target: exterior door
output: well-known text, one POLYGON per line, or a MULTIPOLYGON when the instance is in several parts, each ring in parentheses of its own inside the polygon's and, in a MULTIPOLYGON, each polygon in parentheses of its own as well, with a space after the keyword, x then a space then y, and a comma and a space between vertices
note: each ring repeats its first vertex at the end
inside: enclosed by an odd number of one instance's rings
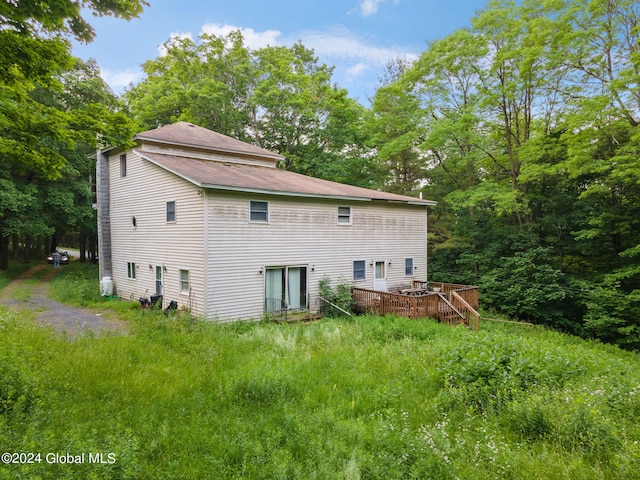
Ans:
POLYGON ((157 295, 161 295, 163 294, 162 290, 162 267, 160 266, 156 266, 155 269, 155 294, 157 295))
POLYGON ((288 267, 287 270, 286 295, 286 300, 287 304, 290 309, 307 309, 307 267, 288 267))
POLYGON ((285 286, 285 268, 266 268, 265 289, 265 312, 278 312, 286 309, 285 296, 284 298, 285 286))
POLYGON ((382 291, 387 292, 386 275, 386 261, 376 261, 374 268, 374 290, 378 291, 382 291))
POLYGON ((274 312, 289 309, 306 309, 308 305, 307 280, 307 266, 293 267, 266 267, 265 290, 265 312, 274 312))

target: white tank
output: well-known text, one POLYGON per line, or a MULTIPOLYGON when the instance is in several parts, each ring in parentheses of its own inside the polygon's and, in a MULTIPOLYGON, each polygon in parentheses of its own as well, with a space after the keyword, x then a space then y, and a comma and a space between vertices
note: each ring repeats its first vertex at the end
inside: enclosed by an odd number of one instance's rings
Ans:
POLYGON ((104 276, 100 282, 100 292, 101 296, 109 296, 113 295, 113 282, 110 276, 104 276))

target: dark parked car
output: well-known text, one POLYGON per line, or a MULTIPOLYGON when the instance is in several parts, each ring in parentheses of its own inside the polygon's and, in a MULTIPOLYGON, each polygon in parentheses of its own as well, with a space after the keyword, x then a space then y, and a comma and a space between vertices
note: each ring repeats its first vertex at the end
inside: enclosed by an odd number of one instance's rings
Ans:
MULTIPOLYGON (((69 257, 67 252, 60 251, 56 252, 60 254, 60 263, 61 265, 65 265, 69 263, 69 257)), ((48 256, 47 260, 49 264, 53 264, 53 258, 52 254, 48 256)))

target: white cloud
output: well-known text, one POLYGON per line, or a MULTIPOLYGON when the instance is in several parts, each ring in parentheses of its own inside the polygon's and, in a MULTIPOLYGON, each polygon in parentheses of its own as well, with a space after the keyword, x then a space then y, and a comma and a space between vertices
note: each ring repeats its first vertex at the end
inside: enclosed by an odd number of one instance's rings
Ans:
POLYGON ((368 16, 372 15, 376 13, 378 9, 378 5, 385 0, 362 0, 360 3, 360 11, 363 16, 368 16))
POLYGON ((362 63, 358 63, 347 69, 347 75, 350 77, 357 77, 362 75, 366 73, 370 68, 368 65, 362 63))
POLYGON ((226 24, 224 25, 210 23, 203 25, 201 33, 204 33, 221 37, 225 37, 231 33, 239 30, 243 37, 245 46, 252 50, 255 50, 269 46, 275 46, 279 44, 278 39, 281 35, 281 32, 277 30, 267 30, 263 32, 257 32, 251 28, 244 28, 226 24))
MULTIPOLYGON (((335 28, 331 31, 303 31, 295 41, 300 40, 305 47, 313 49, 320 62, 335 67, 334 80, 343 87, 347 88, 352 96, 366 103, 368 97, 374 94, 377 77, 381 74, 388 63, 398 58, 414 62, 420 56, 406 48, 390 46, 378 46, 376 41, 369 38, 360 36, 345 28, 335 28)), ((287 44, 294 42, 283 42, 287 44)))
MULTIPOLYGON (((377 13, 379 5, 387 0, 361 0, 359 7, 360 7, 360 12, 362 16, 370 16, 377 13)), ((400 2, 400 0, 393 0, 393 5, 398 5, 400 2)))
POLYGON ((312 48, 322 61, 328 62, 328 60, 355 61, 364 65, 375 66, 384 66, 390 61, 398 57, 409 60, 416 60, 419 56, 400 47, 379 47, 345 29, 337 29, 331 32, 319 31, 306 31, 301 36, 302 43, 308 48, 312 48))
POLYGON ((141 70, 134 70, 128 69, 120 71, 113 71, 106 69, 101 69, 101 75, 104 80, 112 89, 116 93, 121 93, 125 87, 129 86, 132 83, 136 83, 142 78, 143 74, 141 70))

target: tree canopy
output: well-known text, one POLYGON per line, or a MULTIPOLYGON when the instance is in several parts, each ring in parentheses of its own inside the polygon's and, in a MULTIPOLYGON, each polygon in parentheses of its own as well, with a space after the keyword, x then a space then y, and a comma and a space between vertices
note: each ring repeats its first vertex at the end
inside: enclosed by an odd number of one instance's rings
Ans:
POLYGON ((67 169, 74 152, 95 148, 98 137, 117 145, 130 136, 132 131, 122 127, 133 124, 118 111, 117 101, 101 78, 95 64, 79 65, 70 54, 69 36, 88 43, 94 36, 94 31, 82 15, 84 11, 91 11, 95 15, 111 15, 125 19, 129 19, 139 14, 147 3, 143 0, 54 0, 50 1, 34 0, 27 2, 9 1, 0 3, 0 178, 3 185, 0 204, 0 268, 6 268, 8 260, 8 236, 13 235, 41 235, 55 231, 55 222, 44 213, 50 208, 60 208, 59 202, 66 202, 56 190, 57 200, 43 198, 43 186, 40 182, 51 181, 69 174, 67 169), (84 92, 78 88, 84 83, 84 92))
MULTIPOLYGON (((493 1, 473 18, 471 26, 430 44, 419 60, 395 82, 396 91, 419 99, 420 127, 425 133, 419 149, 428 166, 426 192, 441 202, 434 215, 447 226, 434 245, 431 271, 458 281, 480 284, 486 305, 504 313, 580 333, 592 335, 635 348, 640 347, 640 326, 637 303, 640 292, 640 230, 639 133, 640 9, 637 2, 622 0, 575 0, 568 2, 549 2, 541 0, 509 1, 493 1)), ((386 112, 390 109, 374 101, 373 108, 386 112)), ((376 99, 383 99, 386 91, 377 91, 376 99)))
POLYGON ((347 96, 347 92, 331 83, 332 69, 320 63, 311 50, 298 43, 290 47, 277 46, 251 50, 245 46, 241 33, 237 31, 225 36, 201 35, 196 42, 187 38, 173 38, 165 44, 166 54, 144 64, 146 78, 127 92, 125 96, 129 109, 142 129, 151 128, 177 121, 189 121, 213 130, 280 153, 286 157, 284 168, 319 177, 348 181, 353 177, 347 177, 353 163, 359 164, 364 143, 360 125, 365 109, 347 96))

